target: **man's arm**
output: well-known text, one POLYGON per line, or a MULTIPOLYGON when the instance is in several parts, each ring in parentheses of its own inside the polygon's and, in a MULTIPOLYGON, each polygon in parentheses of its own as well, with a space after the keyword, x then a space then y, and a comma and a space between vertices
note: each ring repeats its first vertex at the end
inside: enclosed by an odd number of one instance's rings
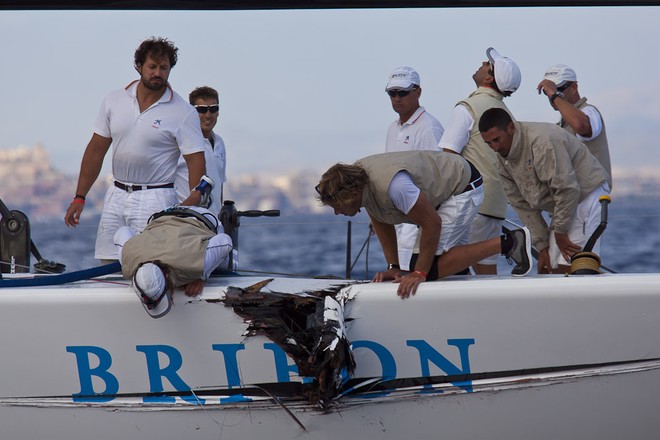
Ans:
POLYGON ((592 127, 588 116, 572 104, 562 97, 558 97, 553 101, 556 107, 565 123, 571 126, 575 132, 585 138, 592 138, 592 127))
POLYGON ((403 299, 415 294, 419 284, 424 281, 432 265, 439 241, 441 228, 441 219, 424 193, 420 192, 416 203, 408 213, 407 217, 421 228, 420 247, 420 251, 418 259, 412 272, 394 280, 400 283, 397 294, 403 299))
MULTIPOLYGON (((394 225, 384 223, 378 220, 369 213, 370 220, 375 233, 379 240, 385 259, 388 264, 399 264, 398 255, 398 250, 396 233, 394 225)), ((377 282, 393 279, 398 272, 395 268, 384 272, 377 272, 372 281, 377 282)))
MULTIPOLYGON (((103 164, 104 158, 108 151, 112 142, 112 138, 107 138, 94 133, 87 146, 82 159, 79 177, 76 191, 76 195, 86 196, 94 183, 98 177, 103 164)), ((68 208, 64 218, 66 226, 74 227, 78 225, 81 214, 84 208, 84 203, 72 203, 68 208)))
MULTIPOLYGON (((572 127, 576 133, 586 138, 590 138, 592 135, 592 129, 589 117, 563 97, 556 97, 553 102, 555 106, 560 113, 563 120, 572 127)), ((551 97, 557 92, 557 85, 552 81, 544 78, 537 87, 539 93, 543 92, 546 96, 551 97)))
POLYGON ((498 168, 500 179, 502 184, 508 201, 517 213, 519 218, 523 224, 529 228, 532 236, 532 243, 536 248, 540 250, 548 247, 548 231, 547 224, 539 210, 531 208, 529 204, 522 195, 514 179, 511 175, 508 170, 498 163, 498 168))
POLYGON ((204 152, 200 152, 184 155, 183 156, 188 168, 189 186, 191 191, 189 196, 180 204, 184 206, 197 206, 201 201, 201 192, 192 190, 199 184, 202 176, 206 173, 206 164, 204 152))

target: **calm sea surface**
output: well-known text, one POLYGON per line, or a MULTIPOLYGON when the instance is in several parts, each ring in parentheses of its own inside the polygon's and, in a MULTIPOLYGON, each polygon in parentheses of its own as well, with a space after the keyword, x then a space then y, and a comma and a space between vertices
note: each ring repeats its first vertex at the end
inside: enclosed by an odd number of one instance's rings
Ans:
MULTIPOLYGON (((347 263, 347 244, 348 218, 329 215, 300 215, 290 216, 283 212, 281 217, 242 218, 239 230, 239 270, 272 272, 285 274, 345 276, 347 263)), ((609 217, 608 226, 602 237, 601 251, 602 265, 617 272, 660 272, 660 199, 628 198, 615 199, 609 207, 609 217)), ((99 264, 93 257, 94 244, 98 219, 84 216, 80 227, 73 229, 67 228, 60 220, 43 223, 32 223, 32 238, 44 258, 67 264, 67 271, 85 269, 99 264)), ((373 235, 369 241, 368 217, 363 213, 351 219, 351 261, 353 278, 370 278, 377 270, 383 270, 385 263, 377 238, 373 235)), ((502 257, 499 266, 499 273, 508 273, 510 268, 502 257)))

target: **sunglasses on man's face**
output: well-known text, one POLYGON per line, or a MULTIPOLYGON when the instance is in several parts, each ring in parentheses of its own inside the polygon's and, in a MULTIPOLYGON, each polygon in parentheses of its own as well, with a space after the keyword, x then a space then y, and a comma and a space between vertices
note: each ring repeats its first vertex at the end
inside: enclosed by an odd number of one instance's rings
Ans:
POLYGON ((196 108, 197 112, 201 114, 205 114, 209 111, 213 114, 218 112, 219 111, 219 107, 218 103, 213 105, 195 105, 194 107, 196 108))
POLYGON ((573 84, 572 82, 567 82, 567 83, 561 86, 562 87, 557 87, 557 91, 562 92, 563 92, 573 84))
POLYGON ((387 93, 391 98, 397 97, 405 97, 409 95, 411 91, 415 90, 416 89, 413 89, 409 90, 388 90, 387 93))

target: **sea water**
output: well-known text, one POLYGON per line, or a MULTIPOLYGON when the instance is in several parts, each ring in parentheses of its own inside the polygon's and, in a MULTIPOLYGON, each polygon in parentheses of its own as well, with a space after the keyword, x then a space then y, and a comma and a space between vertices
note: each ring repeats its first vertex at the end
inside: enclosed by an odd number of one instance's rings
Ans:
MULTIPOLYGON (((255 218, 241 217, 239 231, 239 270, 297 275, 344 277, 351 266, 350 274, 353 278, 368 279, 386 266, 377 238, 370 234, 368 218, 364 212, 352 218, 331 215, 330 208, 328 215, 292 215, 282 212, 280 217, 261 217, 255 218), (347 254, 349 223, 350 220, 350 255, 347 254)), ((655 199, 626 197, 613 202, 609 207, 608 225, 602 237, 601 256, 603 266, 614 271, 623 273, 644 272, 660 272, 660 200, 655 199)), ((80 226, 76 228, 67 228, 62 221, 55 221, 31 224, 32 237, 43 258, 67 264, 67 271, 85 269, 99 264, 93 257, 98 218, 83 215, 80 226)), ((512 268, 501 257, 497 267, 500 274, 508 274, 512 268)))

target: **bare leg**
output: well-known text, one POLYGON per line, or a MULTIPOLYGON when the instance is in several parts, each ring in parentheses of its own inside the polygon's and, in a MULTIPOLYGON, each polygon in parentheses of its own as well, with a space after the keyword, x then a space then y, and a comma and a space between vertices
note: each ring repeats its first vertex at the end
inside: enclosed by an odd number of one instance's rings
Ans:
POLYGON ((439 257, 438 262, 438 277, 441 278, 452 275, 461 270, 467 267, 474 266, 480 261, 490 256, 501 253, 501 240, 499 236, 491 239, 480 242, 454 247, 439 257))
POLYGON ((497 265, 492 265, 478 264, 478 263, 473 266, 474 271, 478 275, 496 275, 497 273, 497 265))

